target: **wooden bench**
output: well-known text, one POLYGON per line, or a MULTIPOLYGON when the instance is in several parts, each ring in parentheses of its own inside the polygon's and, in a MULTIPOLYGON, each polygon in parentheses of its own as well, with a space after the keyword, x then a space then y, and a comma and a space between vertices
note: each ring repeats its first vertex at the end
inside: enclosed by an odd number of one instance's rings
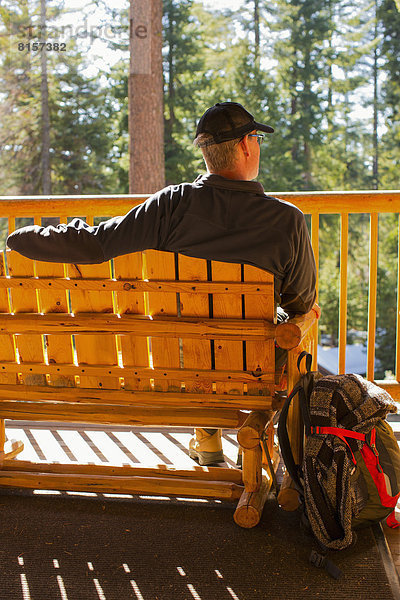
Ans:
MULTIPOLYGON (((277 391, 293 386, 296 379, 296 358, 302 349, 312 350, 316 311, 277 326, 274 321, 273 276, 252 266, 209 261, 152 250, 120 257, 99 265, 68 265, 31 261, 10 250, 3 254, 0 266, 0 463, 0 486, 121 493, 175 495, 239 500, 234 519, 242 527, 251 527, 258 523, 272 481, 262 442, 267 432, 269 453, 273 455, 274 440, 272 418, 282 403, 277 391), (231 428, 238 429, 238 442, 243 451, 243 469, 197 466, 184 470, 162 465, 158 468, 28 462, 14 458, 23 448, 22 442, 5 440, 6 419, 42 422, 50 421, 107 425, 231 428), (287 378, 275 374, 274 359, 275 341, 289 352, 287 378)), ((298 416, 294 411, 290 427, 292 437, 296 436, 298 416)))

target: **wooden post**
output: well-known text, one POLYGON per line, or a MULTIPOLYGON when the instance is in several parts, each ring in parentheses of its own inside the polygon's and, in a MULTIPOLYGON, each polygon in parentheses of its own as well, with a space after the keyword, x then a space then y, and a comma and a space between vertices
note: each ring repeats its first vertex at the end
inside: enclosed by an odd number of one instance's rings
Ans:
MULTIPOLYGON (((237 524, 245 528, 250 528, 257 525, 261 518, 262 512, 273 482, 271 475, 263 475, 260 487, 257 492, 247 492, 245 488, 242 494, 234 514, 234 519, 237 524)), ((279 459, 278 453, 273 459, 273 468, 276 470, 279 459)))
POLYGON ((4 452, 4 447, 6 439, 5 432, 5 421, 6 420, 2 419, 0 421, 0 453, 3 452, 4 452))
POLYGON ((286 511, 295 511, 299 507, 300 503, 300 498, 298 490, 296 489, 293 481, 288 473, 285 473, 283 480, 281 484, 280 491, 278 495, 278 502, 282 509, 286 511))
POLYGON ((272 419, 274 413, 271 411, 252 411, 245 422, 239 430, 237 436, 239 445, 247 449, 253 449, 258 446, 259 446, 262 433, 267 425, 272 419))
MULTIPOLYGON (((300 434, 301 428, 301 416, 299 403, 297 398, 294 398, 290 407, 287 420, 287 428, 295 462, 300 465, 302 454, 302 443, 303 441, 300 434)), ((302 350, 302 346, 294 351, 288 353, 288 363, 287 367, 288 375, 288 390, 291 391, 297 382, 300 376, 297 367, 297 362, 298 356, 302 350)))
POLYGON ((243 481, 246 492, 257 492, 260 488, 262 477, 262 455, 261 446, 259 445, 254 448, 250 449, 243 448, 243 464, 242 468, 243 476, 243 481))
POLYGON ((271 480, 264 476, 259 489, 257 492, 250 492, 244 491, 240 499, 234 514, 234 521, 240 526, 246 528, 250 528, 255 526, 259 523, 262 513, 263 508, 267 498, 271 485, 271 480))

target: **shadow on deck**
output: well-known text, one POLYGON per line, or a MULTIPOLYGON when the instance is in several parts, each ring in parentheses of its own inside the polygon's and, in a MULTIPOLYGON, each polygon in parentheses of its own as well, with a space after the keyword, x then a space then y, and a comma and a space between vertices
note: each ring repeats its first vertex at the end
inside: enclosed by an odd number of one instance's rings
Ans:
MULTIPOLYGON (((273 497, 267 502, 261 523, 254 529, 242 529, 233 522, 234 504, 217 500, 158 497, 36 490, 28 492, 2 490, 0 497, 0 511, 7 518, 3 520, 2 581, 2 600, 14 599, 57 598, 72 600, 110 599, 165 600, 230 600, 280 600, 322 597, 326 600, 363 600, 369 595, 385 600, 395 598, 386 577, 372 530, 361 531, 356 547, 334 555, 334 561, 345 573, 340 583, 308 564, 308 555, 314 543, 300 530, 298 514, 282 512, 273 497)), ((107 464, 173 464, 180 468, 193 466, 186 449, 193 430, 186 428, 145 428, 79 426, 54 423, 43 425, 21 422, 7 422, 7 435, 24 440, 26 450, 18 457, 23 460, 107 464)), ((227 466, 235 466, 237 455, 236 431, 225 430, 223 440, 227 466)), ((392 424, 400 442, 400 417, 395 416, 392 424)), ((398 531, 393 533, 392 546, 398 537, 398 531)))

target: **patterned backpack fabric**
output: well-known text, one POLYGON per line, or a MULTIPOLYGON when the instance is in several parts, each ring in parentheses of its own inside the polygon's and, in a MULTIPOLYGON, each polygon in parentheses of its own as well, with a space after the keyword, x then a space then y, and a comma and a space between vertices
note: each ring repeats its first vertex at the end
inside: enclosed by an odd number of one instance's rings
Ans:
POLYGON ((348 547, 352 542, 355 528, 388 518, 388 524, 393 527, 398 525, 394 517, 394 509, 400 494, 400 451, 393 432, 385 419, 388 413, 398 412, 395 403, 387 392, 358 375, 321 376, 310 371, 311 357, 307 354, 307 371, 288 398, 280 416, 278 431, 282 454, 286 467, 300 492, 308 521, 315 536, 324 548, 338 550, 348 547), (302 466, 295 466, 286 427, 286 419, 290 404, 298 394, 304 423, 306 438, 302 466))

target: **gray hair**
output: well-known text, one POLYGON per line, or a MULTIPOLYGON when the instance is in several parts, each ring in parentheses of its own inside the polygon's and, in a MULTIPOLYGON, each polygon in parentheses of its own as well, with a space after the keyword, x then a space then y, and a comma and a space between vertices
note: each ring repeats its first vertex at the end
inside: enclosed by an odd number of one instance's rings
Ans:
POLYGON ((201 148, 205 162, 209 170, 216 172, 218 172, 222 170, 234 168, 237 161, 237 147, 242 138, 242 137, 217 144, 208 142, 213 141, 213 136, 206 133, 200 133, 195 139, 193 143, 196 146, 201 148))

